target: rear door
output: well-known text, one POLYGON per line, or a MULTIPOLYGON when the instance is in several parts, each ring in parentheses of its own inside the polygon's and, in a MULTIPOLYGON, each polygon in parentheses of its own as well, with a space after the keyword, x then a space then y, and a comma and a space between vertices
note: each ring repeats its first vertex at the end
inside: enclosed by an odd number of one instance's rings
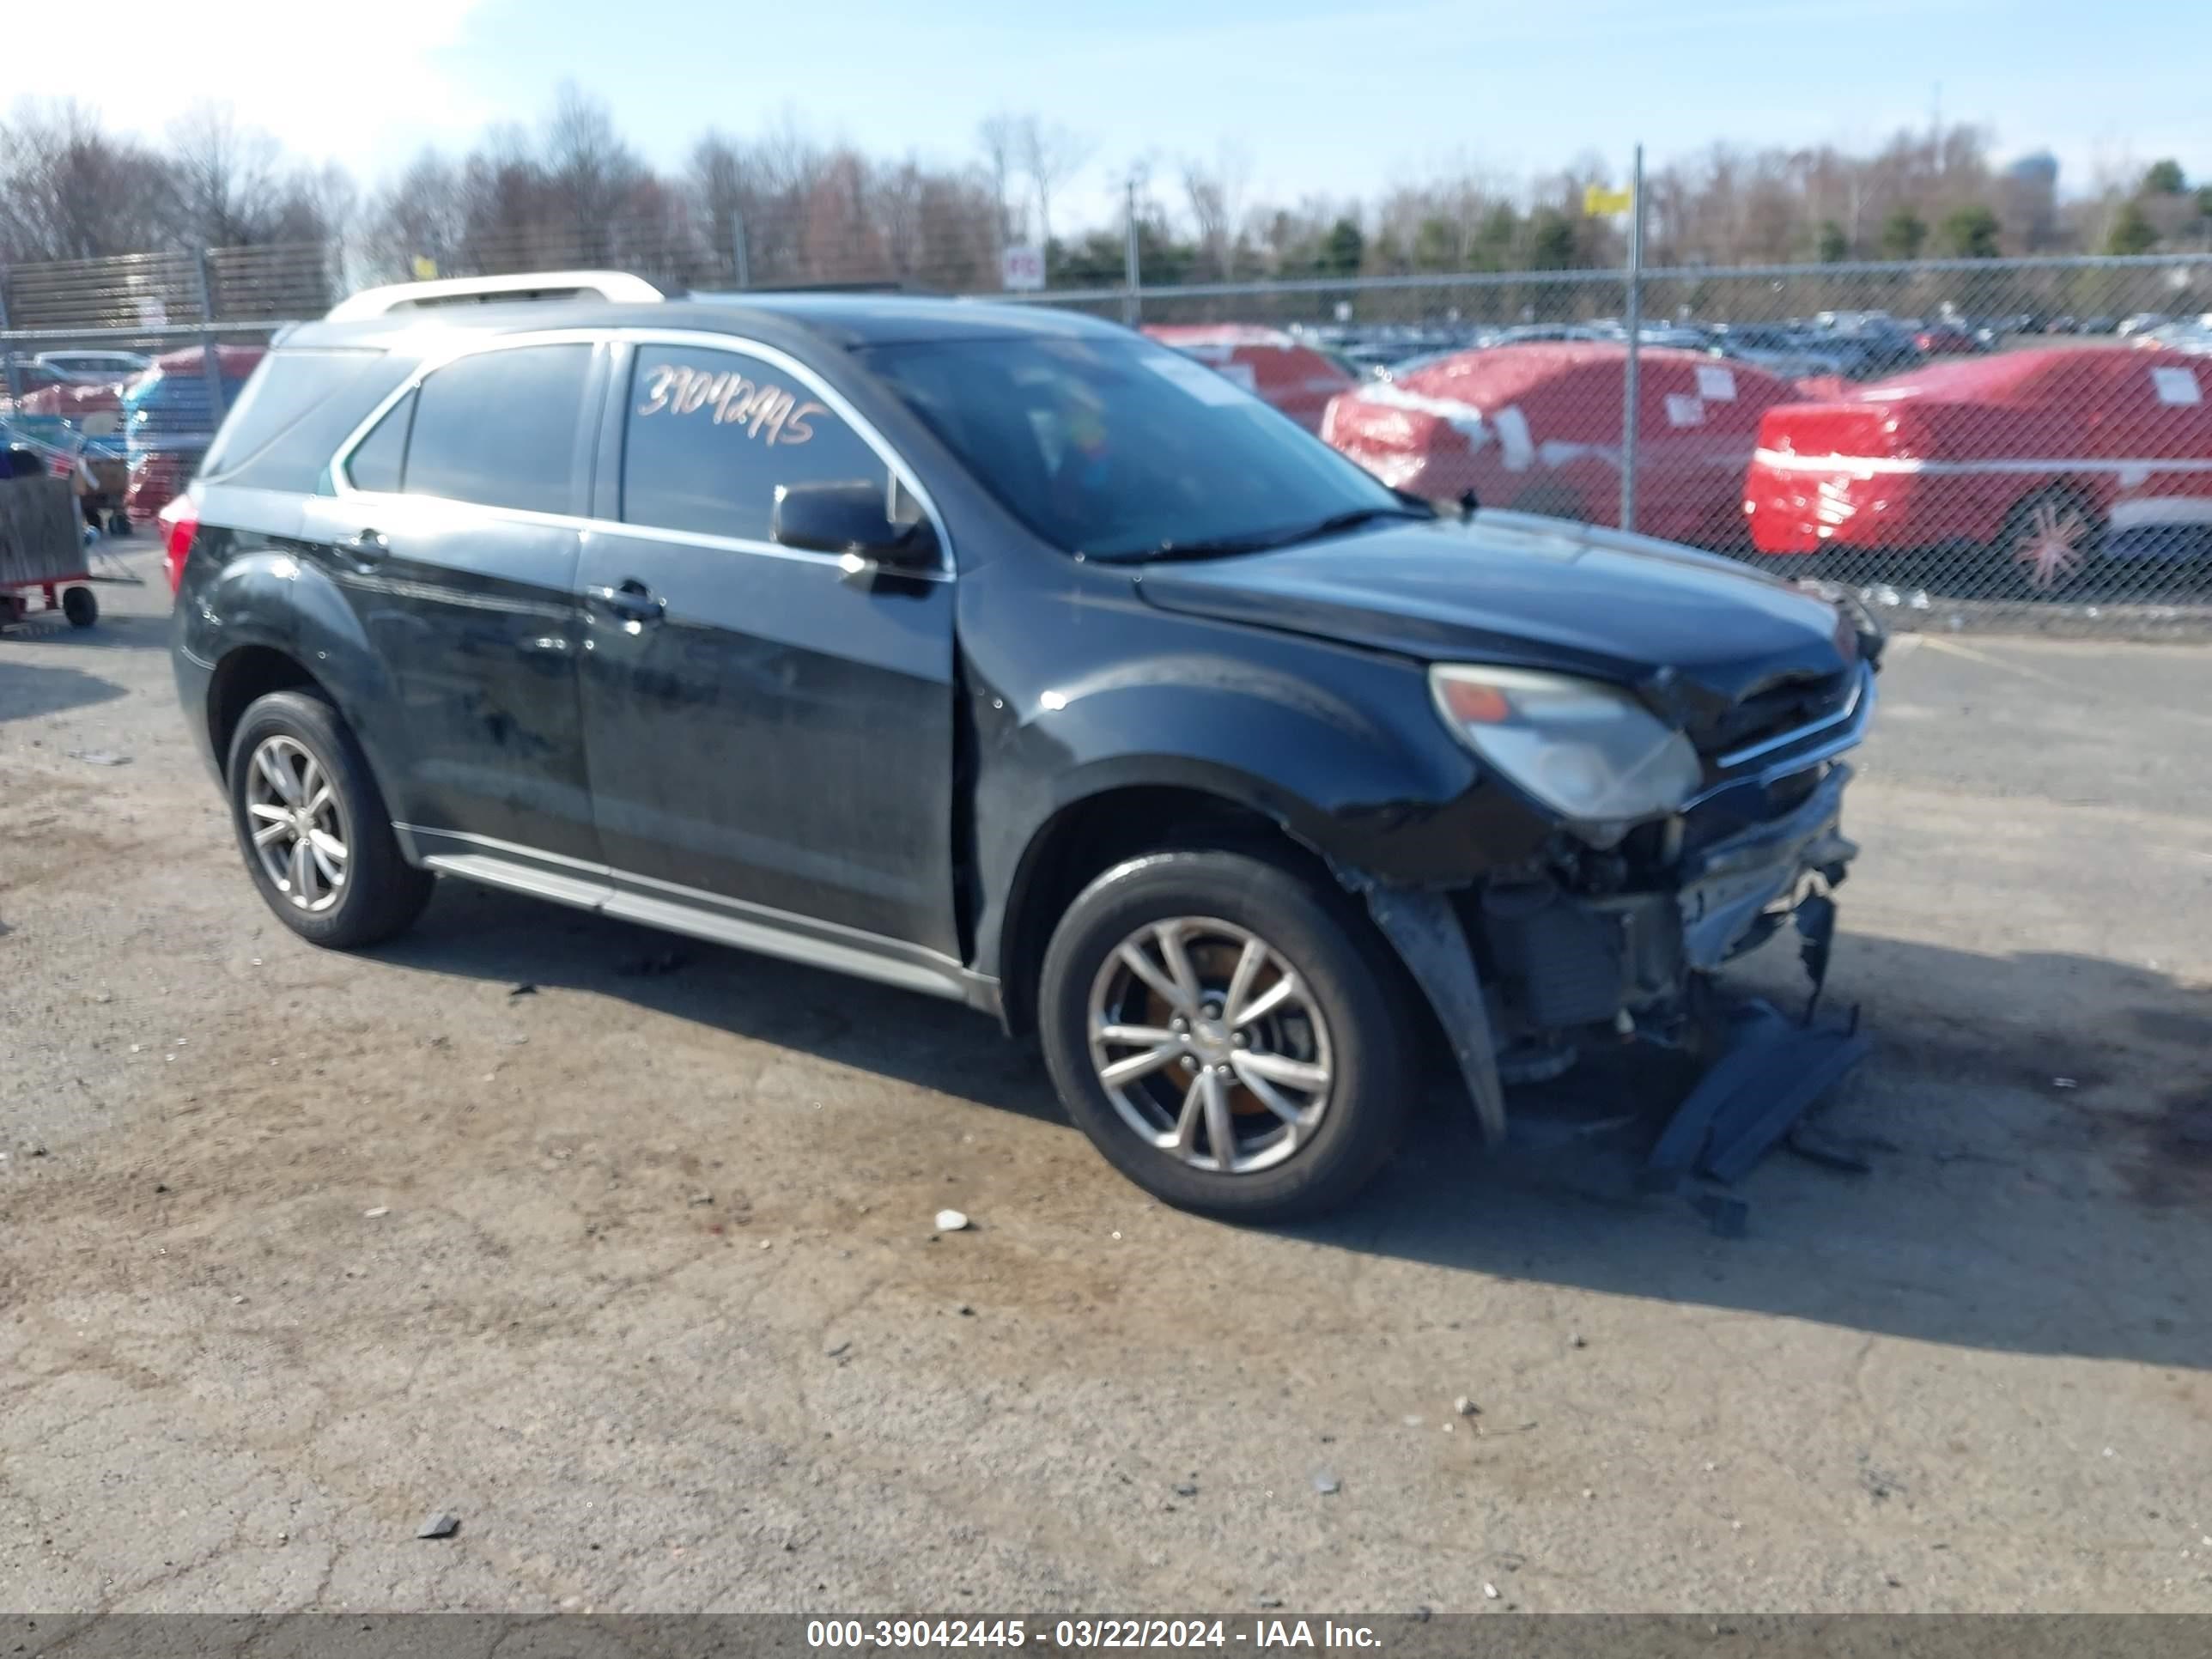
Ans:
POLYGON ((599 839, 618 895, 608 908, 653 920, 659 904, 712 915, 740 944, 750 927, 783 930, 876 952, 890 944, 957 961, 951 872, 953 753, 953 589, 949 568, 872 586, 848 580, 836 556, 783 548, 769 538, 778 486, 864 479, 884 489, 888 511, 922 511, 911 477, 893 489, 894 458, 847 403, 811 371, 782 352, 708 336, 638 336, 615 365, 595 522, 585 539, 579 582, 586 615, 580 694, 599 839))
POLYGON ((434 368, 399 392, 332 464, 331 494, 310 503, 307 532, 353 609, 387 694, 361 715, 395 814, 426 855, 495 855, 556 870, 598 858, 585 773, 577 684, 578 618, 574 593, 596 425, 585 410, 603 383, 606 349, 582 337, 501 339, 434 368))

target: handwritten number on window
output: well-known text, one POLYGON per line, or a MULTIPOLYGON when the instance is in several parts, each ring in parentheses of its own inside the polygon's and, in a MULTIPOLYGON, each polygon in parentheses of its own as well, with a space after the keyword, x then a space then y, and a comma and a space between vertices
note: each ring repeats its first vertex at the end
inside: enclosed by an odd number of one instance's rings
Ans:
POLYGON ((781 386, 770 382, 755 383, 735 371, 714 372, 687 366, 664 363, 647 370, 648 398, 635 410, 641 418, 667 411, 680 416, 710 411, 712 424, 739 427, 746 436, 775 447, 806 444, 814 434, 809 416, 829 413, 822 403, 801 400, 781 386))

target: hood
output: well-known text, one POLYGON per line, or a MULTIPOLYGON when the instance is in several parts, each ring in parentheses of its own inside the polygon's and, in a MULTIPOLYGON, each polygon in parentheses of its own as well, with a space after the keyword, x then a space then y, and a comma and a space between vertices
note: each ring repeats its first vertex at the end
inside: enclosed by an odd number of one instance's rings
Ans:
POLYGON ((1164 610, 1311 635, 1431 661, 1468 661, 1575 672, 1653 690, 1673 684, 1697 704, 1731 703, 1779 683, 1835 675, 1857 659, 1858 635, 1831 604, 1719 557, 1644 538, 1485 508, 1474 520, 1386 525, 1267 553, 1141 568, 1138 586, 1143 599, 1164 610))

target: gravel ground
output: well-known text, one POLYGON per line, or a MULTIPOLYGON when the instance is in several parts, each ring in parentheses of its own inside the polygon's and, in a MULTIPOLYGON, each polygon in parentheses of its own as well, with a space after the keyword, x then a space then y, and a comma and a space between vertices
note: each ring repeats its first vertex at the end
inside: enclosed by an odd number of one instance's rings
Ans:
POLYGON ((1681 1197, 1638 1197, 1557 1138, 1484 1162, 1462 1124, 1439 1116, 1354 1212, 1321 1227, 1243 1232, 1160 1209, 1119 1181, 1058 1115, 1039 1065, 984 1021, 927 1000, 447 883, 415 934, 368 957, 323 955, 293 939, 253 896, 173 700, 158 573, 146 589, 102 591, 113 616, 89 635, 44 627, 0 636, 0 1601, 36 1610, 534 1609, 1237 1613, 1260 1601, 1362 1609, 2212 1609, 2212 649, 1925 635, 1901 644, 1848 824, 1867 851, 1845 894, 1832 996, 1861 1002, 1881 1047, 1829 1119, 1870 1153, 1863 1177, 1777 1157, 1747 1179, 1748 1237, 1715 1238, 1681 1197), (450 1540, 413 1537, 431 1510, 462 1517, 450 1540), (947 1204, 977 1224, 933 1237, 947 1204))

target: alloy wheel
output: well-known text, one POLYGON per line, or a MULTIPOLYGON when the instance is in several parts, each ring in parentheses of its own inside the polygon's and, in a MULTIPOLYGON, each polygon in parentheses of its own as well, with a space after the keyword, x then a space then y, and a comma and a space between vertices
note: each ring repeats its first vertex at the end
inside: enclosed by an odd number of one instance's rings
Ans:
POLYGON ((1251 930, 1215 917, 1180 916, 1152 922, 1127 936, 1105 959, 1093 981, 1087 1008, 1091 1058, 1101 1087, 1123 1121, 1150 1145, 1198 1170, 1244 1176, 1279 1165, 1312 1139, 1330 1103, 1334 1075, 1333 1046, 1327 1021, 1291 962, 1251 930))
POLYGON ((349 839, 343 809, 326 769, 298 739, 280 734, 269 737, 254 749, 246 770, 246 807, 253 852, 266 880, 292 904, 311 915, 329 910, 343 897, 348 875, 349 839))
POLYGON ((2039 592, 2054 592, 2081 573, 2088 556, 2093 528, 2086 514, 2078 507, 2064 501, 2046 501, 2033 507, 2008 550, 2023 580, 2039 592))

